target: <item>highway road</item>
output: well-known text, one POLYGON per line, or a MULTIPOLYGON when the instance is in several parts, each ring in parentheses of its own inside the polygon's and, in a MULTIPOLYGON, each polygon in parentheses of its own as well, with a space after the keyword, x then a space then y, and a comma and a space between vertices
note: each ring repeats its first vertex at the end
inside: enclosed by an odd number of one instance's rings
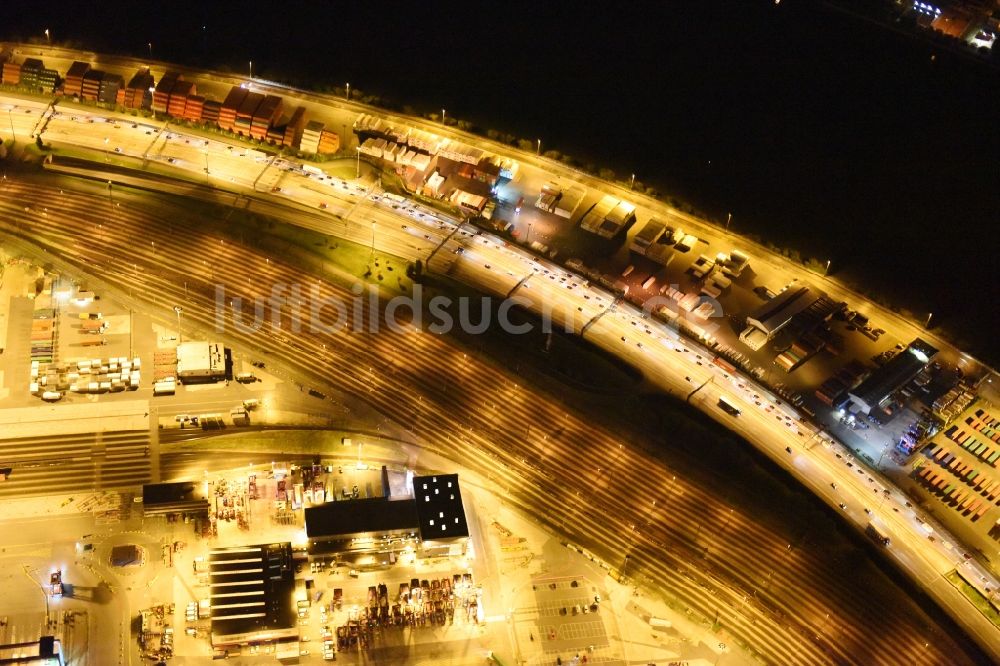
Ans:
MULTIPOLYGON (((821 554, 761 525, 738 507, 728 507, 713 493, 676 478, 637 447, 567 411, 504 370, 454 348, 443 337, 417 332, 345 332, 330 338, 265 329, 255 334, 227 330, 227 339, 303 373, 366 396, 373 405, 406 424, 433 447, 490 477, 514 504, 615 561, 632 552, 629 571, 680 598, 704 618, 719 613, 725 627, 771 661, 829 663, 862 659, 930 663, 959 654, 961 649, 904 601, 874 595, 864 600, 821 554), (719 552, 702 563, 706 547, 719 552), (715 526, 702 537, 701 523, 715 526)), ((35 240, 124 293, 127 289, 170 302, 186 302, 185 319, 208 331, 214 324, 214 279, 198 263, 208 261, 233 292, 248 295, 247 283, 302 281, 304 266, 287 256, 283 261, 193 232, 183 246, 172 241, 171 212, 160 204, 146 211, 139 197, 123 197, 114 218, 95 236, 100 197, 10 182, 4 194, 4 212, 15 229, 32 221, 35 240), (133 271, 119 271, 116 256, 122 246, 132 247, 133 271), (129 238, 150 238, 150 249, 129 242, 129 238), (190 293, 185 301, 179 275, 189 279, 190 293), (49 214, 40 218, 34 211, 47 207, 49 214)), ((648 362, 650 376, 677 395, 686 369, 692 379, 716 376, 697 356, 706 354, 667 329, 628 312, 618 304, 589 327, 584 337, 616 348, 629 359, 642 358, 658 343, 669 358, 648 362)), ((463 254, 439 252, 454 276, 476 273, 493 288, 511 284, 511 273, 534 260, 475 234, 448 241, 466 248, 463 254), (497 268, 476 268, 484 247, 497 268)), ((615 299, 579 282, 570 290, 561 278, 576 279, 563 270, 539 265, 525 293, 551 292, 557 318, 574 297, 594 317, 611 306, 615 299), (559 270, 554 280, 545 271, 559 270)), ((763 392, 769 404, 753 417, 756 406, 737 396, 738 382, 731 393, 745 408, 736 423, 780 434, 776 442, 794 444, 797 457, 807 456, 808 436, 795 434, 784 417, 772 418, 769 413, 788 409, 763 392)), ((321 297, 350 297, 348 288, 318 279, 321 297)), ((407 236, 401 226, 394 234, 398 243, 407 236)), ((706 407, 714 409, 706 386, 706 407)), ((856 481, 844 479, 848 491, 856 481)))

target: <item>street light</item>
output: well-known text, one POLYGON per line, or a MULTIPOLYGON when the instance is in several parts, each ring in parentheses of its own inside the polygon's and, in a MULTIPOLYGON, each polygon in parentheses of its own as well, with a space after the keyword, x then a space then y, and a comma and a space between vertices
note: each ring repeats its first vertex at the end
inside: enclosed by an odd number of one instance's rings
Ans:
POLYGON ((444 108, 442 108, 441 119, 441 123, 444 125, 446 125, 445 121, 446 113, 444 108))
POLYGON ((49 29, 45 29, 44 33, 46 37, 49 46, 51 46, 51 40, 50 33, 49 29))
POLYGON ((105 150, 106 162, 109 162, 109 157, 108 148, 109 138, 105 136, 104 140, 105 150))
POLYGON ((350 101, 350 84, 348 81, 346 84, 346 100, 350 101))
POLYGON ((252 80, 252 60, 250 60, 249 63, 249 79, 252 80))
POLYGON ((925 324, 925 328, 929 328, 931 321, 933 313, 929 311, 925 324))
POLYGON ((728 232, 730 224, 732 218, 732 214, 731 213, 727 213, 727 220, 725 229, 727 233, 728 232))
POLYGON ((150 41, 148 44, 148 46, 150 61, 152 58, 152 45, 150 41))
POLYGON ((369 262, 370 268, 373 263, 374 253, 375 236, 376 222, 372 221, 371 225, 372 229, 372 237, 371 250, 369 262))
POLYGON ((183 310, 183 308, 179 306, 174 306, 174 310, 177 316, 177 336, 178 346, 181 342, 181 335, 180 316, 183 310))
POLYGON ((16 137, 13 123, 12 118, 12 109, 8 108, 8 113, 11 130, 12 136, 12 145, 16 141, 16 137))
POLYGON ((360 146, 357 146, 356 149, 357 160, 356 175, 356 179, 360 179, 360 146))
POLYGON ((541 139, 539 138, 537 139, 536 140, 536 155, 540 155, 540 151, 541 139))
POLYGON ((826 263, 825 268, 824 275, 828 274, 831 263, 832 260, 828 259, 826 263))
POLYGON ((630 190, 634 188, 635 176, 634 172, 632 175, 631 173, 630 186, 630 190))

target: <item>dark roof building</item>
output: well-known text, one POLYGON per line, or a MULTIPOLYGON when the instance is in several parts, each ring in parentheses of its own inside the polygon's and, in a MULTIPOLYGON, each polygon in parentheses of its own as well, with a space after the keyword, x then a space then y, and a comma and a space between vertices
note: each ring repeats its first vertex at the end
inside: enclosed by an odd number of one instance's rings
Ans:
POLYGON ((803 286, 797 287, 792 286, 787 288, 773 298, 754 309, 747 317, 747 324, 756 327, 770 338, 789 322, 795 315, 809 307, 815 300, 809 293, 809 289, 803 286))
POLYGON ((305 509, 305 521, 310 551, 315 553, 328 552, 369 551, 386 552, 403 550, 407 545, 419 546, 419 553, 439 555, 455 551, 462 552, 469 535, 457 474, 413 477, 413 496, 394 500, 389 497, 387 472, 383 468, 383 493, 381 497, 344 501, 331 502, 305 509))
POLYGON ((209 553, 209 575, 212 646, 241 644, 258 641, 297 637, 296 611, 293 598, 295 587, 293 555, 290 542, 251 546, 215 549, 209 553))
POLYGON ((856 387, 849 392, 850 399, 866 414, 879 407, 894 393, 916 377, 938 350, 917 337, 905 350, 900 352, 884 365, 877 369, 856 387))
POLYGON ((430 476, 414 477, 413 485, 420 537, 424 549, 446 547, 453 543, 464 543, 469 535, 457 474, 447 474, 430 476))

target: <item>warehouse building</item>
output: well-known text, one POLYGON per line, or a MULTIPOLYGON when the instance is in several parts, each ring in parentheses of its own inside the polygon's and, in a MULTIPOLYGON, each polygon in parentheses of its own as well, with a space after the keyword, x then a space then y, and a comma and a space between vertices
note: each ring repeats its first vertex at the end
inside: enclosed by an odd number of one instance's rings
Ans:
POLYGON ((464 554, 469 535, 457 474, 412 477, 412 496, 395 499, 390 496, 387 474, 384 467, 381 496, 357 500, 332 502, 305 509, 306 532, 311 553, 393 553, 412 548, 421 556, 460 555, 464 554))
POLYGON ((299 634, 294 598, 295 586, 293 557, 290 542, 261 545, 213 549, 209 554, 209 580, 211 616, 211 640, 214 648, 285 639, 297 639, 299 634))
POLYGON ((180 343, 177 347, 177 376, 179 380, 188 382, 197 381, 214 381, 226 377, 226 356, 225 349, 221 343, 198 341, 180 343))
POLYGON ((740 339, 754 349, 758 349, 775 335, 780 330, 790 322, 795 315, 809 307, 815 300, 807 287, 799 287, 789 286, 773 298, 754 309, 747 317, 747 328, 740 334, 740 339))
POLYGON ((876 370, 857 386, 848 393, 851 401, 859 407, 861 412, 868 414, 886 404, 893 394, 915 378, 925 367, 936 354, 938 350, 917 337, 906 349, 895 356, 888 362, 876 370))

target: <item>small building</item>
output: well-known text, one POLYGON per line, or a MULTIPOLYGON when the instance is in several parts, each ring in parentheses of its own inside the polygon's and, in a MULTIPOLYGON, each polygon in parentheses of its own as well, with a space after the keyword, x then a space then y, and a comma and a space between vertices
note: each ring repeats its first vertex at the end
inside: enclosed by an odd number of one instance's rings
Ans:
POLYGON ((80 96, 82 93, 82 86, 84 77, 90 69, 90 64, 82 61, 75 61, 70 67, 67 72, 63 88, 64 94, 70 96, 80 96))
POLYGON ((42 92, 49 95, 55 91, 59 78, 58 72, 54 69, 47 68, 43 68, 38 72, 37 83, 37 88, 42 92))
POLYGON ((182 381, 214 381, 224 377, 226 373, 226 366, 225 349, 221 343, 213 342, 193 341, 180 343, 177 347, 177 378, 182 381))
POLYGON ((134 544, 115 545, 112 549, 110 559, 112 566, 117 567, 122 567, 141 565, 143 561, 142 547, 134 544))
POLYGON ((286 542, 260 545, 212 549, 209 554, 209 597, 211 613, 211 640, 213 648, 287 639, 297 639, 299 634, 294 596, 295 592, 294 564, 291 544, 286 542))
POLYGON ((894 393, 911 381, 921 372, 936 354, 938 350, 918 337, 909 346, 871 374, 848 394, 851 400, 866 414, 879 408, 889 400, 894 393))
POLYGON ((20 85, 25 88, 32 90, 38 89, 38 82, 39 76, 44 67, 41 60, 34 58, 28 58, 22 64, 20 70, 20 85))

